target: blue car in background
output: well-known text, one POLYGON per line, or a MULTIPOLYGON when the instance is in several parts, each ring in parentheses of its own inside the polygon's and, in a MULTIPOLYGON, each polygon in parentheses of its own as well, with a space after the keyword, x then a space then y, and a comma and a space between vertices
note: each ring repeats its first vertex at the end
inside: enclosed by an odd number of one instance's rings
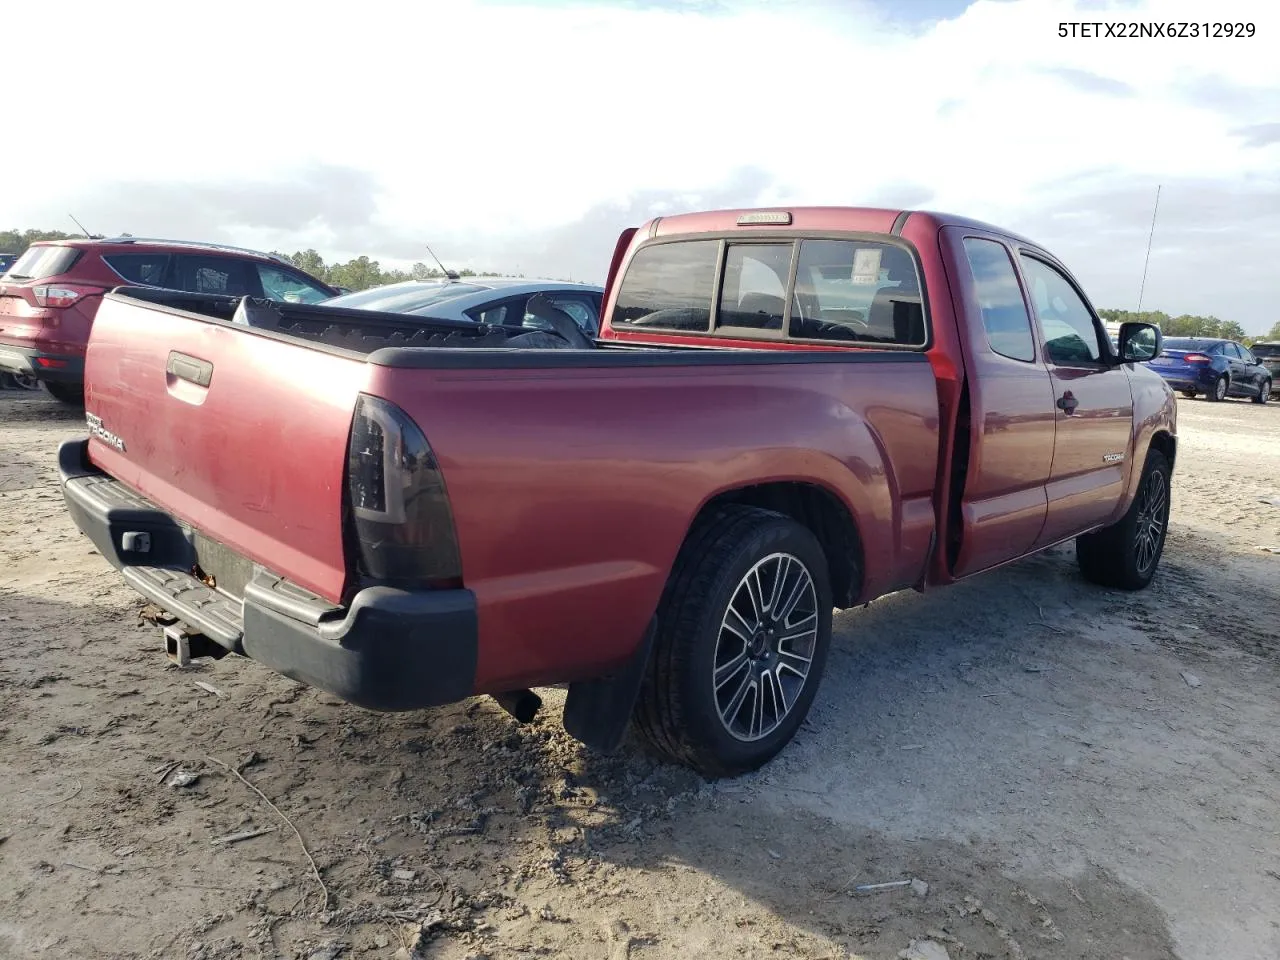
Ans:
POLYGON ((12 254, 0 253, 0 275, 6 273, 19 256, 16 253, 12 254))
POLYGON ((1164 338, 1161 356, 1147 364, 1151 369, 1162 376, 1171 387, 1190 399, 1202 394, 1210 401, 1221 401, 1229 397, 1247 397, 1260 404, 1268 401, 1272 391, 1273 375, 1268 365, 1262 362, 1245 346, 1228 339, 1189 337, 1164 338))

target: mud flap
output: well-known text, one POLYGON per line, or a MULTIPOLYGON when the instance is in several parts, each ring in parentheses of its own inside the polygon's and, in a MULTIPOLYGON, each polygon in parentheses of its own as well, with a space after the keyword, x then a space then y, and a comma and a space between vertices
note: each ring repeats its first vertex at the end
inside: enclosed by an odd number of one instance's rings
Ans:
POLYGON ((622 743, 648 664, 656 635, 656 618, 651 621, 637 650, 630 660, 609 677, 571 683, 563 712, 563 726, 569 734, 594 752, 605 754, 613 753, 622 743))

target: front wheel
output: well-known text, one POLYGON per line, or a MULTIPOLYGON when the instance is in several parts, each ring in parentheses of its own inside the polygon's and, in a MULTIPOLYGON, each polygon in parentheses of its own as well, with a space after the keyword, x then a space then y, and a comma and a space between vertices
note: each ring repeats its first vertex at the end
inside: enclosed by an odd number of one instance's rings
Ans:
POLYGON ((1084 578, 1103 586, 1128 590, 1139 590, 1149 585, 1157 569, 1166 537, 1170 509, 1171 471, 1167 458, 1155 449, 1148 453, 1136 496, 1128 511, 1116 524, 1076 538, 1078 564, 1084 578))
POLYGON ((53 382, 45 381, 44 385, 46 390, 58 401, 69 406, 84 407, 84 383, 53 382))
POLYGON ((1272 381, 1268 380, 1262 383, 1257 396, 1253 398, 1253 402, 1259 404, 1266 404, 1270 400, 1272 389, 1272 381))
POLYGON ((660 604, 654 647, 634 715, 638 731, 659 753, 710 778, 733 776, 759 768, 784 748, 806 717, 820 682, 830 641, 833 605, 827 561, 820 544, 808 529, 779 513, 730 504, 694 526, 679 553, 660 604))
POLYGON ((1219 377, 1206 393, 1206 400, 1217 402, 1222 401, 1227 397, 1229 382, 1227 377, 1224 375, 1219 377))

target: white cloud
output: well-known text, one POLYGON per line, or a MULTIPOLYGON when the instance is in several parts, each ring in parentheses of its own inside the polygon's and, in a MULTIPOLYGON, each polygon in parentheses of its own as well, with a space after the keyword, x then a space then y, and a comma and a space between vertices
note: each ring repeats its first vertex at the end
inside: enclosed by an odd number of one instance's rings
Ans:
MULTIPOLYGON (((420 239, 501 268, 514 256, 547 272, 603 273, 613 246, 598 242, 610 216, 644 216, 650 203, 700 202, 860 204, 894 198, 991 220, 1029 233, 1068 256, 1098 301, 1125 305, 1137 283, 1154 185, 1167 184, 1161 207, 1213 216, 1205 195, 1252 198, 1242 209, 1267 209, 1280 195, 1280 148, 1260 125, 1280 121, 1280 16, 1267 0, 1092 2, 1065 0, 979 0, 955 20, 906 26, 869 1, 503 5, 465 0, 420 5, 320 3, 304 8, 242 0, 184 6, 166 2, 62 2, 53 45, 48 14, 36 3, 5 10, 6 45, 8 74, 23 79, 9 98, 8 116, 24 118, 4 151, 0 221, 17 226, 62 226, 69 204, 94 230, 168 232, 293 248, 317 244, 326 254, 406 258, 420 239), (1205 18, 1256 23, 1252 39, 1061 39, 1058 22, 1118 20, 1205 23, 1205 18), (584 245, 572 243, 579 221, 584 245)), ((1227 256, 1220 289, 1183 280, 1198 253, 1190 224, 1157 239, 1146 303, 1175 311, 1216 312, 1256 328, 1272 323, 1274 290, 1227 256)), ((1250 257, 1280 244, 1274 220, 1222 225, 1212 242, 1250 257)))

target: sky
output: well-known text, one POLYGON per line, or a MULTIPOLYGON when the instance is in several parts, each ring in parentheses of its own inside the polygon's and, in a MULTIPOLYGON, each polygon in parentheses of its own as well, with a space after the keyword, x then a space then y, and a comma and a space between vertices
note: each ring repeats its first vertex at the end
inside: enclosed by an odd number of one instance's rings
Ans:
POLYGON ((329 261, 367 254, 387 267, 428 260, 426 243, 449 265, 602 282, 619 230, 658 214, 737 206, 858 205, 938 210, 986 220, 1035 239, 1068 263, 1098 307, 1136 309, 1158 185, 1161 189, 1142 308, 1221 316, 1261 333, 1280 318, 1280 7, 1271 0, 540 0, 278 4, 59 0, 56 26, 41 3, 9 4, 4 13, 7 139, 0 153, 0 226, 71 230, 70 212, 94 232, 218 241, 289 252, 314 247, 329 261), (1062 38, 1058 23, 1115 21, 1206 22, 1254 23, 1252 38, 1062 38))

